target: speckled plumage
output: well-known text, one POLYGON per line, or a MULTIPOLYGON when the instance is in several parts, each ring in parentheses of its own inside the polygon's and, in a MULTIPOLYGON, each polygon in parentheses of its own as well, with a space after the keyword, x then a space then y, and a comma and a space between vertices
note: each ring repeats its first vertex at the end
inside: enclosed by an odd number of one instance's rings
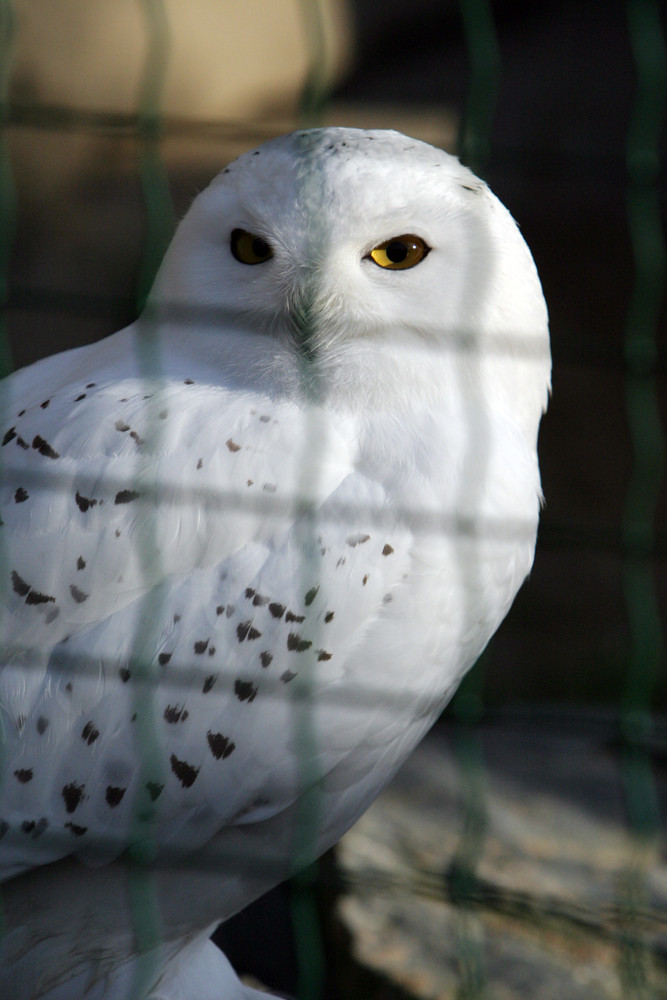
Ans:
POLYGON ((225 997, 245 995, 204 943, 210 928, 338 838, 363 811, 434 719, 501 621, 532 563, 540 493, 535 437, 548 392, 549 358, 546 311, 532 259, 508 213, 482 183, 452 157, 398 134, 327 128, 276 139, 235 162, 195 201, 168 250, 146 313, 136 324, 102 342, 42 361, 6 380, 0 411, 4 653, 0 689, 3 744, 0 795, 0 870, 4 876, 7 923, 0 982, 7 997, 136 997, 137 947, 120 854, 147 840, 162 921, 162 941, 141 984, 146 997, 201 997, 218 973, 225 997), (408 270, 385 270, 367 256, 373 246, 406 233, 419 234, 430 248, 422 261, 408 270), (230 253, 230 233, 239 227, 263 239, 274 255, 251 267, 230 253), (212 875, 182 864, 185 857, 217 859, 212 875))

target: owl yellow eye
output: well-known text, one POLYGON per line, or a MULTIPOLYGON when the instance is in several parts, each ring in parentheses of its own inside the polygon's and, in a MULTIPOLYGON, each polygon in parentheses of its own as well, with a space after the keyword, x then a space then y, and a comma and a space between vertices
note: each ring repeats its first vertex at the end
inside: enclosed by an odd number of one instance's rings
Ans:
POLYGON ((378 266, 387 269, 405 269, 412 268, 423 260, 431 249, 421 237, 409 233, 392 238, 383 242, 371 250, 365 259, 371 258, 378 266))
POLYGON ((238 228, 231 232, 231 251, 233 255, 239 262, 250 265, 262 263, 271 258, 273 254, 273 250, 266 240, 261 237, 242 229, 238 228))

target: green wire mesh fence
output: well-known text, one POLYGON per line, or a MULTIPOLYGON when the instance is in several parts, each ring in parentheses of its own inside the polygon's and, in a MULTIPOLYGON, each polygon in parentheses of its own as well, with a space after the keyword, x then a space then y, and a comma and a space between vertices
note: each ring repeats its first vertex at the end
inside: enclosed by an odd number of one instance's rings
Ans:
MULTIPOLYGON (((610 948, 615 960, 608 990, 590 996, 657 999, 665 985, 664 920, 650 875, 661 838, 660 794, 654 764, 664 750, 665 729, 653 706, 656 689, 663 698, 664 641, 660 573, 664 568, 664 529, 657 523, 664 486, 664 330, 665 239, 664 234, 664 164, 661 158, 667 97, 665 26, 657 0, 627 0, 625 14, 634 70, 633 108, 627 132, 627 222, 635 265, 625 327, 623 385, 632 457, 620 536, 600 522, 591 533, 622 554, 624 595, 629 637, 623 682, 610 713, 562 711, 542 716, 538 703, 514 712, 506 705, 496 712, 486 689, 487 670, 481 662, 463 685, 449 713, 463 802, 457 824, 460 833, 444 872, 425 865, 403 880, 365 868, 359 875, 360 893, 379 888, 389 896, 412 895, 452 906, 455 920, 442 928, 443 939, 453 928, 457 986, 444 985, 438 995, 470 1000, 499 995, 489 919, 505 919, 506 935, 528 923, 549 934, 585 935, 610 948), (495 807, 483 723, 490 719, 511 729, 532 718, 538 730, 546 717, 555 732, 571 730, 611 742, 619 765, 631 847, 615 876, 615 898, 596 906, 585 893, 579 905, 491 882, 481 860, 489 848, 491 814, 495 807)), ((128 318, 142 308, 174 226, 175 214, 164 151, 167 141, 221 143, 250 148, 267 133, 266 122, 202 121, 164 114, 164 87, 174 44, 167 5, 159 0, 138 1, 145 38, 145 58, 135 108, 131 113, 82 110, 40 102, 13 101, 10 94, 16 33, 21 30, 21 4, 5 0, 0 4, 0 218, 1 343, 3 372, 11 369, 7 318, 16 309, 68 315, 100 312, 128 318), (11 263, 16 230, 16 198, 10 151, 12 133, 104 136, 105 143, 131 144, 136 155, 144 228, 132 295, 116 300, 91 292, 11 285, 11 263)), ((495 26, 497 12, 489 0, 461 0, 458 6, 467 52, 466 98, 462 107, 459 152, 480 175, 492 174, 495 154, 521 177, 522 155, 494 145, 494 123, 506 62, 495 26)), ((326 995, 326 960, 319 915, 317 868, 296 875, 291 900, 298 969, 297 996, 310 999, 326 995)), ((320 124, 330 109, 326 68, 330 47, 321 0, 299 4, 311 67, 303 90, 298 124, 320 124)), ((130 895, 138 951, 148 957, 161 932, 151 868, 151 824, 139 824, 131 855, 130 895)), ((558 524, 558 513, 547 510, 543 541, 547 552, 592 542, 585 526, 558 524)), ((145 767, 154 774, 151 714, 142 703, 150 686, 136 685, 137 715, 144 720, 145 767)), ((305 743, 311 742, 308 690, 301 690, 295 704, 294 724, 305 743)), ((153 973, 149 956, 131 990, 138 997, 153 973)), ((143 363, 147 376, 160 368, 150 345, 143 363)), ((303 828, 316 827, 318 804, 315 800, 303 828)), ((356 873, 350 868, 338 876, 346 889, 356 873)), ((550 997, 547 968, 539 996, 550 997)), ((555 356, 559 359, 559 328, 554 329, 555 356)), ((578 169, 594 169, 583 155, 578 169)), ((584 363, 594 369, 597 359, 591 353, 584 363)), ((558 816, 552 818, 557 838, 558 816)))

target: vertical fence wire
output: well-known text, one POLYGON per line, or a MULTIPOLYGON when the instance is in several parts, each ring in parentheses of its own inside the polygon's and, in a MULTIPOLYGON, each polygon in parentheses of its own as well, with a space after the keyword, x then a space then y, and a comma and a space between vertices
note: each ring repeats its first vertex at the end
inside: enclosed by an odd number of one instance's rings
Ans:
MULTIPOLYGON (((461 781, 463 804, 463 829, 449 873, 449 890, 456 905, 455 922, 459 975, 457 1000, 480 1000, 487 995, 484 926, 474 904, 476 871, 483 852, 488 826, 488 795, 484 754, 481 737, 474 727, 482 717, 485 659, 485 654, 465 678, 451 708, 458 725, 455 734, 455 750, 461 781)), ((490 153, 490 133, 496 102, 500 70, 500 53, 490 0, 460 0, 459 8, 464 30, 469 69, 458 143, 461 159, 475 172, 483 175, 490 153)), ((479 449, 484 443, 471 440, 471 448, 479 449)))
MULTIPOLYGON (((157 954, 162 938, 160 912, 151 865, 156 847, 155 806, 146 797, 145 790, 150 781, 163 778, 153 699, 155 687, 155 666, 152 655, 155 623, 160 621, 159 592, 154 590, 150 610, 135 637, 132 662, 133 698, 139 748, 141 777, 136 786, 144 792, 138 794, 135 802, 129 854, 129 900, 138 957, 132 995, 142 997, 152 982, 159 963, 157 954)), ((139 95, 139 171, 146 215, 146 229, 137 285, 137 310, 143 311, 156 273, 174 229, 174 217, 166 169, 160 153, 161 101, 169 60, 169 27, 163 0, 139 0, 146 31, 146 53, 139 95)), ((144 327, 139 342, 139 367, 145 381, 149 434, 144 446, 148 456, 137 466, 136 487, 138 492, 150 494, 153 457, 158 446, 161 423, 159 419, 161 366, 156 331, 151 320, 150 310, 146 310, 144 327)), ((141 534, 139 555, 146 577, 155 579, 155 561, 161 557, 155 518, 149 515, 147 532, 141 534)))
MULTIPOLYGON (((10 373, 13 367, 7 324, 7 311, 9 299, 9 268, 16 221, 16 199, 11 167, 8 139, 9 97, 8 93, 14 34, 14 13, 12 0, 0 0, 0 379, 10 373)), ((0 947, 5 927, 5 921, 1 887, 0 888, 0 947)), ((0 765, 4 751, 4 742, 0 724, 0 765)), ((4 544, 0 543, 0 566, 5 564, 4 544)), ((0 418, 4 418, 4 392, 0 397, 0 418)), ((3 573, 3 582, 0 586, 0 595, 4 600, 6 584, 3 573)))
POLYGON ((8 93, 14 33, 14 13, 12 0, 0 0, 0 378, 10 373, 13 368, 10 345, 6 323, 6 313, 9 297, 9 268, 16 223, 16 200, 11 167, 7 128, 9 116, 9 97, 8 93))
POLYGON ((627 493, 624 521, 625 562, 624 588, 631 643, 621 714, 623 732, 622 775, 629 823, 634 839, 634 858, 620 879, 619 900, 623 923, 620 974, 625 997, 646 1000, 654 996, 648 950, 641 942, 641 915, 647 901, 646 874, 660 821, 649 751, 652 692, 664 658, 664 642, 653 572, 656 506, 664 475, 665 444, 658 406, 656 372, 658 323, 665 287, 667 255, 660 211, 661 168, 659 146, 667 105, 667 53, 657 0, 629 0, 627 7, 628 27, 636 74, 636 98, 627 139, 627 214, 635 267, 634 284, 626 323, 625 352, 627 371, 625 390, 626 408, 634 456, 633 470, 627 493))
POLYGON ((309 53, 308 68, 299 103, 299 119, 305 127, 317 126, 321 123, 323 113, 329 98, 329 86, 332 43, 327 34, 327 21, 324 11, 325 0, 300 0, 301 13, 306 44, 309 53))
MULTIPOLYGON (((295 743, 299 748, 300 785, 305 790, 299 812, 297 840, 293 846, 291 896, 291 911, 297 967, 297 1000, 317 1000, 323 995, 326 972, 325 958, 317 896, 319 861, 309 859, 310 847, 316 841, 321 819, 321 805, 318 778, 308 761, 317 759, 317 734, 314 727, 313 706, 313 677, 300 674, 291 692, 295 743)), ((328 99, 329 55, 331 47, 322 0, 299 0, 308 58, 308 68, 299 104, 300 123, 307 128, 319 125, 328 99)), ((310 590, 312 571, 317 564, 313 522, 308 511, 303 511, 301 536, 303 555, 300 565, 303 594, 310 590)), ((307 308, 302 320, 302 376, 307 396, 315 359, 311 354, 311 324, 307 308)), ((304 478, 312 475, 308 468, 325 450, 316 428, 312 428, 304 443, 302 461, 304 478)), ((306 178, 303 194, 304 201, 311 204, 315 231, 318 200, 318 177, 306 178)), ((316 231, 316 239, 322 240, 323 234, 316 231)))

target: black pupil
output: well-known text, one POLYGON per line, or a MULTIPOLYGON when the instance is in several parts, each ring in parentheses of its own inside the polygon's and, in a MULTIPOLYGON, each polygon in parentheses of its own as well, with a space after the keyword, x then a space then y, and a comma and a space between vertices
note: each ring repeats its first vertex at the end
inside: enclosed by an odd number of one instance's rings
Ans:
POLYGON ((263 257, 267 255, 269 251, 268 243, 263 239, 259 237, 254 237, 252 244, 252 251, 255 256, 259 257, 263 257))
POLYGON ((385 250, 385 252, 389 260, 393 263, 402 263, 406 258, 408 254, 408 247, 406 243, 397 240, 389 243, 385 250))

